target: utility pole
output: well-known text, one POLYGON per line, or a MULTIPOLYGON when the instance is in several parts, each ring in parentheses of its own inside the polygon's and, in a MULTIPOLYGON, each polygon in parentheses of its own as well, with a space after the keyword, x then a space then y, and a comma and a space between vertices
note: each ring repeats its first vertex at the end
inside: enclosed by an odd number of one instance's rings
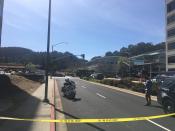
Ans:
POLYGON ((50 57, 50 50, 49 52, 50 44, 50 33, 51 19, 51 0, 49 0, 49 5, 48 20, 48 27, 47 42, 47 49, 46 64, 45 77, 46 77, 45 82, 45 93, 44 102, 49 102, 48 97, 48 73, 49 69, 50 57))
POLYGON ((3 16, 3 12, 4 4, 4 0, 0 0, 0 47, 1 49, 2 42, 1 38, 2 40, 2 30, 3 16))

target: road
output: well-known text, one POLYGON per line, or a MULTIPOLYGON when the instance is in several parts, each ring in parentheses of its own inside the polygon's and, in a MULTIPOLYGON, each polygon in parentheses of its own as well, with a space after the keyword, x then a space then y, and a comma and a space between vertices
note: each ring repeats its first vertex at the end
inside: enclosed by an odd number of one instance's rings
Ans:
MULTIPOLYGON (((164 114, 160 106, 156 102, 152 102, 152 106, 144 106, 145 102, 144 98, 126 93, 121 92, 114 90, 98 85, 87 82, 76 78, 77 79, 72 79, 76 82, 77 88, 77 94, 76 99, 72 101, 65 98, 61 95, 61 99, 63 107, 62 113, 64 114, 66 119, 73 118, 77 119, 82 118, 121 118, 134 117, 147 116, 164 114)), ((148 121, 150 120, 144 121, 127 122, 121 123, 96 123, 90 124, 92 123, 86 124, 67 124, 68 131, 118 131, 145 131, 151 130, 158 131, 175 131, 175 117, 169 117, 167 118, 159 119, 148 121)), ((63 84, 65 78, 57 78, 57 83, 59 92, 60 92, 60 88, 63 84)))

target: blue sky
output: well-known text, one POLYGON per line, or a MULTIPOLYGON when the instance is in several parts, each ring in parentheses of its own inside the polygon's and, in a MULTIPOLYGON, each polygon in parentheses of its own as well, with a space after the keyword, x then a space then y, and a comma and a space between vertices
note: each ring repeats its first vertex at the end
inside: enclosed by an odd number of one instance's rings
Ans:
MULTIPOLYGON (((165 41, 165 27, 164 0, 52 0, 52 17, 51 40, 51 44, 55 44, 64 41, 70 43, 66 45, 62 44, 55 47, 55 50, 63 52, 68 51, 78 55, 79 54, 85 53, 88 60, 94 56, 104 55, 108 51, 113 51, 118 50, 122 47, 130 44, 134 44, 142 41, 147 42, 159 43, 160 42, 165 41)), ((2 41, 3 45, 1 46, 18 46, 22 47, 29 48, 35 51, 46 51, 47 34, 48 0, 5 0, 4 7, 4 17, 2 41)))

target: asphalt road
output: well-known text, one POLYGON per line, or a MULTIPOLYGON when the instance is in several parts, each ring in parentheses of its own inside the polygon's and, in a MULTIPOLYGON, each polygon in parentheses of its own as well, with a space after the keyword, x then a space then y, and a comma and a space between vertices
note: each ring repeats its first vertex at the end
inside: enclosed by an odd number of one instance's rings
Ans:
MULTIPOLYGON (((80 119, 83 118, 119 118, 132 117, 147 116, 164 114, 160 106, 156 102, 152 102, 152 106, 145 106, 145 100, 144 98, 117 91, 101 86, 94 84, 89 83, 79 79, 72 79, 76 82, 77 88, 77 95, 75 100, 69 100, 65 98, 61 95, 61 97, 63 108, 63 112, 66 118, 80 119)), ((133 122, 115 123, 97 123, 93 124, 89 123, 85 124, 67 124, 68 131, 175 131, 175 117, 169 117, 167 118, 159 119, 148 121, 137 121, 133 122)), ((57 78, 58 87, 59 91, 64 82, 64 78, 57 78)))

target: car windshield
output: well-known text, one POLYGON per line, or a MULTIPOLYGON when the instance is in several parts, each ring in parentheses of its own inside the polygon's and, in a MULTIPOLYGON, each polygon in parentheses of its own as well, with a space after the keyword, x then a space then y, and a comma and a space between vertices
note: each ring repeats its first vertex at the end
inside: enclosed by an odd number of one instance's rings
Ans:
POLYGON ((158 131, 160 130, 171 131, 175 130, 174 118, 170 117, 175 115, 175 106, 174 99, 166 99, 169 89, 160 89, 175 87, 175 79, 166 79, 175 77, 175 0, 0 0, 0 131, 106 131, 158 131))
POLYGON ((174 87, 175 83, 175 79, 172 79, 168 78, 170 79, 165 79, 161 86, 163 88, 170 88, 174 87))

